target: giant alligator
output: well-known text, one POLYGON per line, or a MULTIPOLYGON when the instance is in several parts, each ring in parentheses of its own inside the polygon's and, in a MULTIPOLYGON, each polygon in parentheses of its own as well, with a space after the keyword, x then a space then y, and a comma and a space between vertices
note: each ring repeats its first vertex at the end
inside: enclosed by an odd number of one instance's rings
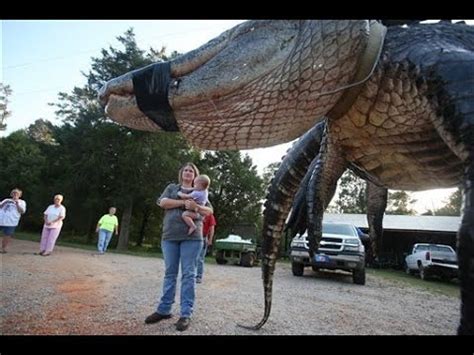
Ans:
MULTIPOLYGON (((461 314, 458 334, 474 334, 474 91, 474 28, 464 24, 439 23, 384 27, 376 21, 358 20, 265 20, 245 22, 225 32, 201 47, 168 62, 154 64, 125 74, 106 83, 98 95, 107 115, 116 121, 132 128, 153 131, 179 131, 195 146, 206 149, 247 149, 274 145, 295 139, 325 119, 325 132, 308 181, 312 192, 308 223, 311 251, 316 251, 321 234, 322 215, 338 179, 346 168, 350 167, 376 186, 386 189, 420 190, 463 185, 463 216, 457 239, 461 290, 461 314)), ((290 167, 274 183, 275 188, 269 194, 264 215, 262 275, 264 282, 265 310, 263 319, 255 328, 261 327, 268 319, 271 307, 273 273, 284 223, 304 174, 293 174, 290 167)))

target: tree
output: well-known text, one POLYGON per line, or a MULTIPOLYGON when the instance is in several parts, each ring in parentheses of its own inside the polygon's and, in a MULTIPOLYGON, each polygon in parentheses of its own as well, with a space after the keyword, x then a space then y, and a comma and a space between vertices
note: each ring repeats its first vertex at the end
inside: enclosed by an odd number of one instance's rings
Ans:
POLYGON ((210 198, 219 227, 217 233, 226 235, 236 226, 240 224, 260 226, 262 209, 262 201, 264 197, 265 189, 262 178, 258 176, 256 168, 252 163, 251 158, 247 155, 242 157, 240 151, 217 151, 215 152, 206 152, 203 159, 199 165, 200 171, 209 175, 211 179, 210 192, 210 198))
POLYGON ((23 226, 39 227, 42 223, 42 214, 44 206, 41 200, 41 187, 43 180, 44 168, 46 164, 46 159, 40 148, 36 142, 32 141, 24 131, 19 130, 4 138, 0 138, 0 196, 8 196, 11 190, 16 187, 20 188, 23 192, 23 197, 27 202, 27 214, 20 220, 23 226))
POLYGON ((263 181, 265 186, 269 186, 270 185, 272 180, 280 166, 281 162, 272 162, 274 163, 270 163, 267 167, 265 167, 263 174, 263 181))
POLYGON ((73 200, 73 208, 77 208, 74 214, 69 214, 76 216, 75 225, 85 227, 90 237, 97 217, 111 204, 115 204, 122 213, 119 243, 124 249, 128 245, 129 231, 129 224, 133 207, 134 181, 130 183, 131 189, 125 192, 122 185, 129 166, 123 163, 122 155, 124 147, 129 147, 129 142, 135 134, 124 127, 120 127, 108 121, 96 99, 96 93, 103 83, 112 77, 150 63, 151 59, 147 60, 144 55, 144 51, 138 49, 134 37, 133 30, 129 29, 124 36, 118 36, 119 42, 125 47, 124 52, 111 47, 107 50, 103 49, 101 58, 92 58, 92 68, 88 74, 84 74, 87 78, 87 85, 82 88, 74 87, 72 94, 59 93, 60 102, 55 104, 58 108, 57 115, 62 117, 65 124, 59 134, 58 138, 61 144, 63 156, 69 157, 69 169, 66 173, 68 184, 67 188, 73 200))
POLYGON ((151 50, 148 54, 138 48, 132 29, 117 38, 125 49, 119 50, 111 47, 107 50, 103 49, 99 58, 92 58, 92 67, 87 76, 87 85, 82 88, 75 87, 71 94, 59 93, 60 102, 54 105, 58 107, 57 115, 63 118, 64 125, 57 131, 56 139, 60 145, 61 156, 68 162, 63 174, 64 185, 71 197, 76 219, 73 224, 79 228, 88 230, 91 236, 98 215, 102 214, 112 204, 117 206, 122 213, 122 218, 118 246, 122 249, 128 248, 129 234, 145 233, 147 223, 152 218, 149 210, 156 206, 156 191, 162 191, 169 181, 176 181, 176 173, 180 164, 194 152, 179 134, 159 134, 132 130, 124 126, 120 126, 106 118, 96 98, 97 90, 109 79, 134 69, 139 68, 154 62, 168 59, 164 53, 164 48, 160 51, 151 50), (141 228, 134 228, 132 224, 139 220, 141 224, 141 228), (147 214, 147 218, 139 217, 140 213, 147 214))
POLYGON ((350 170, 346 170, 339 181, 337 198, 332 205, 335 205, 339 213, 366 213, 367 211, 366 182, 358 177, 350 170))
POLYGON ((8 98, 12 93, 12 91, 9 85, 5 85, 2 83, 0 83, 0 131, 5 130, 6 130, 7 125, 6 124, 6 120, 11 114, 11 113, 8 109, 8 105, 9 101, 8 98))
MULTIPOLYGON (((26 130, 0 141, 0 152, 10 152, 7 157, 0 156, 0 166, 19 167, 27 165, 22 171, 29 180, 21 183, 34 189, 38 208, 32 215, 41 217, 42 209, 55 193, 63 193, 69 214, 63 228, 63 235, 71 234, 87 236, 86 242, 92 241, 97 220, 112 205, 116 207, 120 221, 120 235, 117 243, 119 248, 126 249, 132 240, 140 244, 145 240, 155 246, 160 245, 163 210, 157 207, 156 200, 168 183, 177 181, 178 169, 187 161, 195 162, 203 173, 208 173, 212 179, 210 199, 214 206, 219 223, 218 233, 227 233, 235 226, 242 223, 255 225, 261 223, 261 211, 265 188, 249 156, 242 157, 239 152, 208 152, 203 159, 201 151, 191 148, 180 133, 152 133, 133 130, 117 124, 106 117, 96 98, 96 90, 108 79, 158 60, 165 60, 164 50, 146 53, 137 47, 132 30, 118 39, 124 46, 123 50, 114 49, 102 50, 100 58, 93 58, 92 68, 86 76, 87 84, 83 87, 76 87, 69 93, 59 93, 59 100, 54 104, 58 118, 62 119, 62 125, 55 126, 43 120, 38 120, 26 130), (4 146, 11 141, 18 142, 10 147, 4 146)), ((0 183, 7 192, 17 184, 13 180, 3 179, 8 169, 0 169, 0 183)), ((28 194, 28 203, 32 195, 28 194)))
POLYGON ((53 136, 53 124, 46 120, 41 119, 37 119, 36 121, 27 128, 26 133, 35 141, 40 143, 51 144, 56 144, 55 140, 53 136))
POLYGON ((398 215, 415 215, 416 211, 408 207, 417 201, 413 199, 412 200, 408 192, 402 191, 396 191, 394 192, 389 192, 388 199, 388 204, 386 212, 387 214, 398 215))
POLYGON ((459 187, 456 191, 449 196, 447 201, 444 201, 446 205, 442 207, 433 211, 428 210, 427 215, 452 216, 461 216, 462 198, 462 193, 459 187))

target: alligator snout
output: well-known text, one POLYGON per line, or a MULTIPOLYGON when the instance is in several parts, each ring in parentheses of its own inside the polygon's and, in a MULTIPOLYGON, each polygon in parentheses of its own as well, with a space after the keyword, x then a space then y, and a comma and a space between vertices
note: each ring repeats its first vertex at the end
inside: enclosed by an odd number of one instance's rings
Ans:
POLYGON ((106 105, 107 105, 109 95, 108 92, 107 87, 107 83, 106 83, 99 89, 98 93, 97 98, 102 108, 105 109, 106 105))

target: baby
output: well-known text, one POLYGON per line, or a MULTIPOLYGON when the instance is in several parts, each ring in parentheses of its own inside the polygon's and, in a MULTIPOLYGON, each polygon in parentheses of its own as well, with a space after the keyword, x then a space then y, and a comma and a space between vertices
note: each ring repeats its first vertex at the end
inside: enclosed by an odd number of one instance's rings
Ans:
MULTIPOLYGON (((210 178, 206 175, 203 174, 196 177, 194 181, 194 189, 191 193, 187 194, 178 191, 178 196, 183 199, 192 199, 199 205, 203 206, 207 203, 208 199, 208 188, 210 184, 210 178)), ((187 210, 183 212, 182 217, 185 222, 189 226, 188 235, 190 235, 196 230, 196 226, 194 221, 198 216, 199 213, 187 210)))

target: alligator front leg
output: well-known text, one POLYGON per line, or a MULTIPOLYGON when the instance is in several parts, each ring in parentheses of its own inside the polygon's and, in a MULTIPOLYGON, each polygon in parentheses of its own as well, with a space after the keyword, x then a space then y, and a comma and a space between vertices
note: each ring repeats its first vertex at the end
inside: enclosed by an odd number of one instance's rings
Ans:
POLYGON ((474 335, 474 162, 471 162, 466 171, 464 184, 463 213, 461 225, 458 235, 457 245, 461 293, 461 318, 458 330, 458 335, 474 335))
POLYGON ((316 252, 319 247, 319 243, 322 235, 322 222, 324 212, 334 195, 337 186, 337 182, 347 168, 347 162, 342 155, 339 149, 336 145, 331 144, 326 135, 323 139, 322 146, 316 164, 309 181, 308 186, 307 200, 308 222, 308 238, 310 257, 313 258, 316 252))
POLYGON ((383 218, 387 203, 388 189, 376 185, 370 182, 367 182, 367 218, 369 229, 369 233, 371 249, 367 251, 369 263, 373 263, 378 257, 379 250, 380 252, 383 233, 383 218))

